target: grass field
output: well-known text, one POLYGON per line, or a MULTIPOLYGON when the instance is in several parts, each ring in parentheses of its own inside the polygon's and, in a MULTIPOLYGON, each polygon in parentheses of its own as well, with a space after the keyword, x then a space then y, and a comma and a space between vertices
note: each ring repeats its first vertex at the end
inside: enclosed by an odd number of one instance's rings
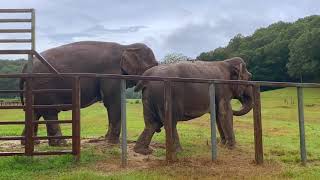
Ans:
MULTIPOLYGON (((296 92, 295 88, 286 88, 262 93, 262 113, 264 150, 265 164, 257 167, 253 162, 254 157, 253 144, 253 133, 252 112, 245 116, 234 118, 237 146, 235 150, 228 150, 223 147, 219 146, 218 151, 218 162, 210 162, 210 142, 209 116, 205 115, 192 121, 180 123, 178 125, 181 141, 184 151, 178 154, 179 162, 171 165, 165 165, 164 131, 154 136, 152 146, 155 150, 151 156, 143 156, 132 153, 133 142, 129 144, 129 165, 127 169, 120 169, 120 151, 118 146, 111 146, 102 141, 95 143, 84 143, 82 150, 82 157, 79 163, 73 162, 72 156, 56 156, 28 158, 24 157, 0 157, 0 179, 48 179, 193 179, 232 178, 294 178, 303 179, 307 178, 320 179, 320 89, 304 89, 305 124, 308 162, 306 167, 300 165, 299 142, 296 92)), ((98 138, 105 135, 107 126, 106 113, 102 105, 98 103, 81 111, 81 134, 83 138, 98 138)), ((142 118, 142 104, 133 100, 128 100, 127 106, 128 128, 128 135, 129 141, 135 141, 145 125, 142 118)), ((20 120, 24 118, 22 111, 16 110, 1 111, 0 112, 0 120, 20 120)), ((0 134, 10 136, 19 135, 22 130, 22 126, 1 126, 0 134)), ((10 145, 7 144, 0 146, 1 151, 16 148, 22 150, 19 144, 10 145)), ((59 119, 70 119, 70 112, 65 112, 60 115, 59 119)), ((65 135, 70 135, 70 127, 63 125, 63 131, 65 135)), ((40 134, 44 136, 46 132, 44 126, 40 126, 40 134)), ((49 149, 43 142, 37 149, 49 149)))

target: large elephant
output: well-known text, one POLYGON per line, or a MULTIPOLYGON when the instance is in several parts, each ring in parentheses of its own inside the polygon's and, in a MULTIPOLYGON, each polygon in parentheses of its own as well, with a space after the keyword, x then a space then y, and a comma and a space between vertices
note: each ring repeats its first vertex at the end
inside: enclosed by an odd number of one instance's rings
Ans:
MULTIPOLYGON (((138 43, 127 45, 121 45, 116 43, 110 42, 83 41, 64 45, 44 51, 41 54, 49 63, 61 73, 88 73, 109 74, 140 75, 146 70, 154 66, 158 65, 152 50, 144 44, 138 43)), ((119 139, 121 122, 120 121, 120 81, 113 79, 107 79, 81 78, 81 108, 86 107, 98 101, 102 100, 108 112, 109 126, 106 138, 110 143, 118 143, 119 139)), ((62 104, 72 104, 72 98, 71 93, 47 93, 45 94, 35 94, 34 99, 34 104, 39 105, 62 104)), ((72 79, 63 79, 59 78, 55 79, 43 79, 35 78, 33 85, 33 89, 71 89, 72 79)), ((61 111, 54 109, 35 109, 35 120, 39 120, 41 116, 46 120, 58 120, 58 113, 61 111)), ((47 132, 48 136, 58 136, 62 135, 59 124, 47 124, 47 132)), ((33 64, 33 73, 47 73, 50 71, 36 58, 33 64)), ((55 146, 65 144, 66 140, 53 139, 49 139, 49 145, 55 146)), ((127 87, 133 87, 137 81, 127 81, 127 87)), ((20 82, 20 87, 22 90, 24 83, 23 78, 20 82)), ((37 134, 37 126, 35 126, 35 134, 37 134)))
MULTIPOLYGON (((167 65, 160 65, 149 69, 142 74, 145 76, 175 77, 188 78, 201 78, 212 79, 235 80, 250 80, 252 75, 247 71, 245 62, 239 57, 223 60, 225 61, 207 62, 202 61, 188 62, 183 62, 167 65)), ((251 86, 241 85, 216 84, 216 97, 217 125, 221 139, 221 143, 226 144, 226 147, 233 148, 235 144, 235 138, 233 130, 233 115, 241 116, 249 112, 252 108, 252 90, 251 86), (232 110, 231 103, 231 99, 239 99, 242 105, 241 110, 232 110)), ((209 84, 174 82, 172 86, 172 106, 173 134, 175 147, 177 151, 181 150, 178 133, 176 127, 178 121, 187 121, 201 116, 209 111, 209 84)), ((142 90, 143 111, 145 127, 141 135, 140 135, 134 148, 135 153, 148 154, 152 152, 149 146, 152 137, 155 132, 159 132, 164 122, 164 86, 163 82, 149 81, 139 81, 135 89, 137 91, 142 90)))

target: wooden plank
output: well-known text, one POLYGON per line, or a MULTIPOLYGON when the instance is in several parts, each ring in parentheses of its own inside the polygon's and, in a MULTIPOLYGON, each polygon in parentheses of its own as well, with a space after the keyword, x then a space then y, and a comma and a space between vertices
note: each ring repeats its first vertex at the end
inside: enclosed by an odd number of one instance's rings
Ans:
POLYGON ((0 39, 0 43, 30 43, 33 41, 30 39, 0 39))
POLYGON ((32 122, 34 121, 34 117, 33 104, 32 83, 32 79, 30 78, 29 77, 26 81, 26 97, 25 106, 26 104, 25 113, 25 128, 26 132, 25 137, 25 153, 27 156, 31 156, 33 155, 34 147, 34 142, 33 138, 34 134, 34 127, 32 122))
POLYGON ((33 136, 33 139, 35 140, 39 140, 54 139, 72 139, 72 136, 33 136))
POLYGON ((30 54, 33 52, 30 50, 0 50, 0 54, 30 54))
POLYGON ((168 163, 177 161, 177 158, 174 146, 173 131, 172 113, 172 109, 171 82, 169 81, 164 81, 164 100, 165 120, 164 124, 166 137, 166 159, 168 163))
POLYGON ((30 33, 33 31, 30 29, 0 29, 0 33, 30 33))
POLYGON ((120 93, 121 91, 121 157, 122 167, 126 167, 127 165, 127 138, 126 113, 126 80, 121 80, 120 93))
POLYGON ((57 104, 53 105, 33 105, 32 107, 35 109, 72 109, 72 104, 57 104))
POLYGON ((25 106, 23 105, 16 105, 12 106, 0 106, 0 109, 24 109, 25 106))
POLYGON ((26 138, 23 136, 9 136, 5 137, 0 137, 0 140, 4 141, 9 140, 23 140, 26 138))
POLYGON ((0 90, 0 93, 22 93, 25 91, 23 90, 0 90))
POLYGON ((299 87, 297 89, 298 104, 298 108, 299 126, 300 144, 300 149, 301 163, 304 165, 306 165, 307 159, 307 154, 305 140, 305 136, 304 119, 304 110, 303 93, 303 88, 299 87))
POLYGON ((216 134, 216 110, 215 93, 215 84, 213 83, 211 84, 210 84, 209 88, 210 106, 210 110, 211 134, 211 147, 212 145, 211 151, 211 155, 212 161, 218 160, 217 159, 217 151, 216 134))
POLYGON ((37 90, 33 90, 34 95, 35 94, 46 93, 72 93, 72 89, 39 89, 37 90))
POLYGON ((257 164, 263 164, 263 150, 262 131, 261 112, 261 105, 260 90, 260 86, 253 86, 253 96, 254 104, 253 109, 254 127, 254 133, 255 151, 255 160, 257 164))
POLYGON ((72 151, 68 150, 63 150, 65 151, 49 151, 41 152, 37 151, 33 152, 32 156, 33 155, 59 155, 72 154, 72 151))
POLYGON ((81 131, 80 124, 80 118, 81 118, 80 114, 81 104, 80 100, 81 100, 80 78, 78 77, 74 77, 73 82, 72 102, 73 106, 72 111, 72 153, 75 157, 76 161, 79 161, 80 159, 81 142, 80 137, 80 129, 81 131))
POLYGON ((34 11, 34 9, 0 9, 0 13, 30 13, 34 11))
POLYGON ((25 124, 25 121, 0 121, 0 125, 14 125, 25 124))
POLYGON ((20 156, 26 154, 23 152, 0 152, 0 156, 20 156))
POLYGON ((21 23, 28 22, 32 22, 32 19, 0 19, 0 23, 21 23))
POLYGON ((71 120, 47 120, 43 121, 33 121, 33 124, 68 124, 74 122, 71 120))

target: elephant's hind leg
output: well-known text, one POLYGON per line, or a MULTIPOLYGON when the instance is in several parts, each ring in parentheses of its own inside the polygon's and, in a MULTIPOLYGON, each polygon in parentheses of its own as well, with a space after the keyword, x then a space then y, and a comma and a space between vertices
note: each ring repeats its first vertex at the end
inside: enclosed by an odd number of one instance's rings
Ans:
MULTIPOLYGON (((57 123, 54 123, 50 124, 46 124, 47 130, 48 137, 49 136, 62 136, 60 125, 57 123)), ((64 139, 59 139, 49 138, 49 142, 48 140, 49 146, 65 146, 67 143, 68 142, 64 139)), ((43 115, 45 121, 58 121, 58 112, 50 112, 43 115)))

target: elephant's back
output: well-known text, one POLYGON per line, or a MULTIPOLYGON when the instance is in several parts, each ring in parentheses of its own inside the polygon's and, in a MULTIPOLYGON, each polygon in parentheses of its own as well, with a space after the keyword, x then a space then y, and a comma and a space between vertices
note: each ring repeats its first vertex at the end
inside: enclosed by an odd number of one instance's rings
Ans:
MULTIPOLYGON (((119 73, 113 69, 120 69, 112 66, 119 66, 121 54, 125 48, 123 46, 117 43, 109 42, 87 41, 82 41, 80 42, 76 42, 49 49, 40 54, 54 67, 60 72, 67 73, 119 73)), ((34 72, 49 72, 47 68, 39 61, 35 60, 34 68, 34 72)))

